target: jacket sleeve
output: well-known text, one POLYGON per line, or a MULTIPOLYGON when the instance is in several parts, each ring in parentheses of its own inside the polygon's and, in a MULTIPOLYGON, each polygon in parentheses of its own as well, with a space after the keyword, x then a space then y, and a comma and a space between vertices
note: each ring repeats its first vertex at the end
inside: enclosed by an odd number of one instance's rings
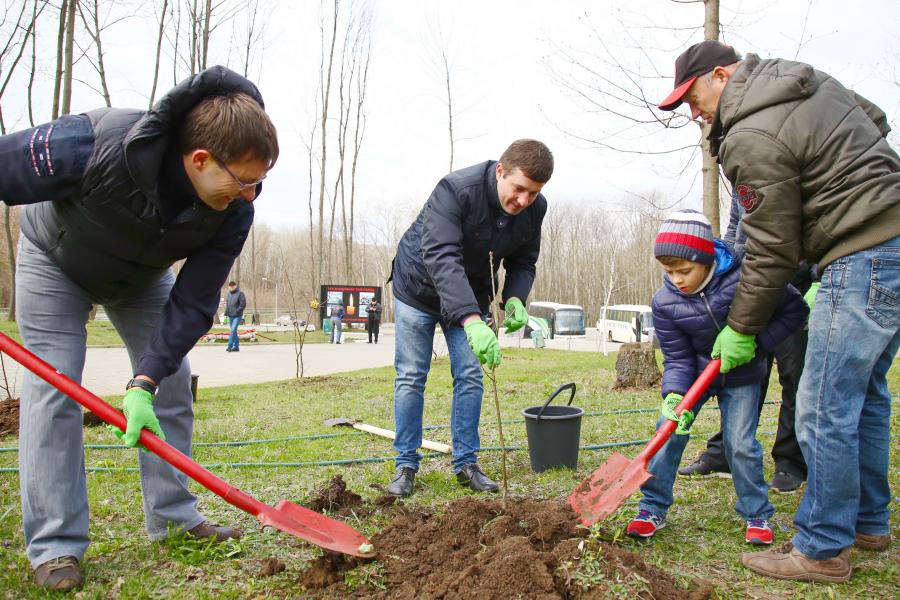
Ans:
POLYGON ((448 181, 444 178, 437 186, 429 198, 423 212, 423 223, 421 235, 421 247, 424 265, 429 276, 434 283, 441 305, 442 310, 447 316, 450 323, 455 325, 468 315, 480 313, 476 298, 466 275, 463 263, 463 225, 466 209, 464 201, 448 181))
POLYGON ((504 258, 503 262, 506 273, 502 295, 503 304, 510 298, 515 297, 520 299, 523 304, 527 304, 527 298, 532 288, 536 273, 536 263, 540 254, 541 234, 541 226, 546 210, 546 203, 541 201, 539 210, 534 212, 533 218, 537 219, 536 230, 537 234, 512 254, 504 258))
POLYGON ((862 96, 856 93, 851 91, 853 98, 879 130, 883 138, 887 137, 891 130, 886 114, 877 106, 862 96))
POLYGON ((83 115, 65 115, 55 121, 0 137, 0 200, 9 205, 22 205, 55 200, 63 200, 76 195, 80 192, 83 177, 94 146, 93 130, 89 118, 83 115))
POLYGON ((757 337, 757 342, 760 348, 766 351, 771 351, 781 342, 803 326, 809 314, 809 309, 803 297, 793 285, 788 285, 785 289, 782 299, 764 330, 757 337))
POLYGON ((653 323, 663 356, 664 368, 661 391, 663 398, 670 393, 685 394, 697 376, 697 366, 695 354, 688 338, 677 326, 673 318, 659 302, 655 295, 652 305, 653 323))
POLYGON ((238 302, 237 311, 238 315, 243 315, 246 308, 246 299, 245 295, 242 290, 239 295, 238 302))
POLYGON ((741 225, 748 236, 740 279, 728 317, 728 324, 740 333, 757 335, 761 332, 781 299, 783 291, 795 272, 802 256, 802 199, 799 183, 799 168, 794 156, 786 146, 774 138, 757 130, 736 131, 728 137, 722 162, 726 165, 726 175, 735 187, 738 199, 745 212, 741 225))
POLYGON ((137 367, 135 375, 142 374, 148 376, 158 383, 179 368, 183 359, 196 343, 210 328, 219 305, 221 289, 225 282, 236 258, 240 253, 253 219, 253 206, 248 204, 228 216, 213 239, 202 248, 187 258, 180 271, 163 310, 161 318, 137 367))

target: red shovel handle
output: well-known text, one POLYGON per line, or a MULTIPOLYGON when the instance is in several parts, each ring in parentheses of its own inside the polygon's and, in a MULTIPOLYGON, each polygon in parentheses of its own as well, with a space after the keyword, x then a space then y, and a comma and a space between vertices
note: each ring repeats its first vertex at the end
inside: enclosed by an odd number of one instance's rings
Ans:
MULTIPOLYGON (((711 383, 719 374, 721 363, 721 359, 713 359, 706 367, 687 392, 682 400, 675 408, 675 413, 680 415, 685 410, 691 410, 706 392, 711 383)), ((677 427, 678 423, 667 419, 658 430, 635 460, 636 463, 647 464, 650 460, 666 442, 677 427)))
MULTIPOLYGON (((69 378, 4 334, 0 332, 0 350, 8 355, 36 375, 40 377, 108 423, 124 431, 127 423, 123 413, 115 409, 99 397, 90 392, 69 378)), ((229 484, 147 430, 143 428, 139 440, 142 445, 168 463, 236 507, 255 516, 269 507, 229 484)))

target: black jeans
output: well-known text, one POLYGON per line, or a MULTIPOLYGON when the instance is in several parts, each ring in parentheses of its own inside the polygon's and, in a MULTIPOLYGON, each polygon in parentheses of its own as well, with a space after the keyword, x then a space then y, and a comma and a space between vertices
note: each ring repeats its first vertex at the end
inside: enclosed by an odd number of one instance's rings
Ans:
POLYGON ((373 333, 375 343, 379 342, 378 341, 378 337, 380 326, 380 321, 376 320, 367 320, 368 338, 368 342, 372 343, 373 339, 373 333))
MULTIPOLYGON (((808 333, 805 329, 801 329, 783 341, 767 357, 767 374, 761 383, 761 391, 758 409, 760 413, 765 402, 773 361, 777 361, 779 382, 782 387, 782 402, 779 414, 776 437, 772 450, 772 456, 775 462, 776 470, 789 473, 805 480, 807 471, 805 462, 795 435, 795 407, 797 390, 804 363, 808 333)), ((697 458, 718 471, 731 472, 725 457, 721 430, 708 440, 706 450, 697 458)))

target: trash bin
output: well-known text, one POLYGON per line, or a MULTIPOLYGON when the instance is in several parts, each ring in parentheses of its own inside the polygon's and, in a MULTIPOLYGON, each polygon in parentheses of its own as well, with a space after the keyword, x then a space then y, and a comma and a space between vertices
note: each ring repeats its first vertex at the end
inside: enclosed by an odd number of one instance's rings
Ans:
POLYGON ((325 319, 323 319, 322 326, 322 331, 326 338, 330 338, 332 326, 330 317, 325 319))
POLYGON ((584 410, 571 405, 576 389, 575 383, 567 383, 559 387, 542 406, 531 407, 521 411, 525 419, 529 454, 532 470, 538 473, 551 468, 566 467, 572 469, 577 468, 580 439, 580 428, 584 410), (567 406, 549 406, 550 402, 565 389, 572 390, 567 406))
POLYGON ((533 341, 535 348, 545 348, 546 344, 542 331, 538 330, 533 330, 531 333, 531 337, 533 341))
POLYGON ((197 402, 198 388, 198 384, 199 374, 191 374, 191 390, 193 402, 197 402))

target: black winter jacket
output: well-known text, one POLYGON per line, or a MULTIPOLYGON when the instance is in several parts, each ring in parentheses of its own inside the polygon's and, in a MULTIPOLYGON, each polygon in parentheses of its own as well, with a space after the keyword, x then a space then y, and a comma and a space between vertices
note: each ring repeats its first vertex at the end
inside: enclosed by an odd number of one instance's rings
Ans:
POLYGON ((491 300, 492 283, 502 260, 506 273, 501 300, 516 297, 526 304, 535 276, 535 265, 540 252, 541 224, 547 209, 546 198, 539 194, 533 204, 516 216, 509 215, 501 208, 497 192, 496 161, 488 161, 448 174, 439 182, 414 222, 401 239, 392 267, 392 275, 395 297, 404 303, 435 316, 440 316, 447 325, 458 326, 461 320, 471 314, 486 314, 491 300), (489 252, 493 252, 494 273, 490 268, 489 252))
MULTIPOLYGON (((661 392, 663 397, 670 393, 684 394, 710 361, 710 355, 717 335, 724 326, 740 277, 740 260, 723 241, 715 240, 716 272, 700 293, 686 294, 677 289, 665 275, 663 287, 656 292, 652 302, 653 322, 664 360, 664 372, 661 392)), ((803 325, 808 313, 808 308, 799 292, 789 284, 784 291, 771 320, 757 337, 758 348, 754 359, 715 379, 710 388, 711 394, 724 387, 736 387, 760 382, 766 375, 765 354, 803 325)))
POLYGON ((225 316, 232 318, 242 317, 246 307, 246 301, 245 294, 237 287, 233 293, 230 289, 226 296, 226 305, 225 316))
POLYGON ((145 286, 159 279, 175 261, 186 258, 158 324, 135 372, 158 381, 178 369, 184 356, 211 325, 219 304, 221 288, 246 238, 254 217, 252 204, 235 200, 225 212, 214 211, 199 200, 186 182, 194 201, 185 207, 165 192, 160 180, 168 173, 163 162, 168 150, 173 146, 179 125, 191 108, 208 96, 245 92, 263 106, 262 97, 253 83, 223 67, 213 67, 180 83, 158 101, 151 111, 106 108, 79 115, 67 115, 51 123, 0 137, 0 200, 10 205, 23 204, 22 232, 73 281, 86 290, 95 303, 106 304, 140 293, 145 286))

